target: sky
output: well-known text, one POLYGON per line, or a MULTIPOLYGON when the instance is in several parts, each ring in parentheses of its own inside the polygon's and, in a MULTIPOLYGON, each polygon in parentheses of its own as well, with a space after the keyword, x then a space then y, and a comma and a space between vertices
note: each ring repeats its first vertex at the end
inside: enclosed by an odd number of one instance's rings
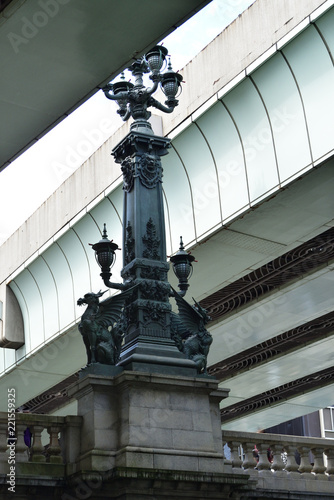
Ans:
MULTIPOLYGON (((0 245, 27 220, 32 213, 86 160, 123 124, 116 112, 117 105, 106 99, 101 90, 65 119, 0 173, 0 245)), ((212 0, 212 2, 162 41, 171 56, 174 71, 180 70, 221 32, 228 25, 254 2, 254 0, 212 0)))

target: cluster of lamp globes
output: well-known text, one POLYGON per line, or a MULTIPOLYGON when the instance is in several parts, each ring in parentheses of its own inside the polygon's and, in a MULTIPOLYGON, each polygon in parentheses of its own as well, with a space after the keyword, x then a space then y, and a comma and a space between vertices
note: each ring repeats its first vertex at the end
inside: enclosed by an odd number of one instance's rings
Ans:
POLYGON ((108 84, 102 88, 107 98, 111 100, 117 101, 119 108, 118 113, 125 122, 130 116, 136 118, 131 111, 129 104, 133 100, 144 103, 148 106, 153 106, 166 113, 171 113, 178 104, 177 98, 181 92, 182 75, 173 71, 167 49, 163 46, 157 45, 150 50, 141 58, 136 60, 128 69, 135 78, 135 83, 126 80, 123 72, 119 82, 108 84), (167 98, 164 105, 154 99, 151 95, 158 89, 159 85, 167 98), (142 78, 144 73, 150 73, 149 78, 153 81, 153 85, 150 89, 144 87, 142 78), (169 60, 167 65, 167 56, 169 60))

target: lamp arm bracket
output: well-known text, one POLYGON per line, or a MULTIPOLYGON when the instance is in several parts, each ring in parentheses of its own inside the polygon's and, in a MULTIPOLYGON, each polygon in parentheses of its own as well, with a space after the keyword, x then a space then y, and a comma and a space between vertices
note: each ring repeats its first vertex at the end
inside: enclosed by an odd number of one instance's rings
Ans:
POLYGON ((126 92, 119 92, 117 95, 108 93, 111 91, 110 87, 106 86, 107 87, 103 87, 102 89, 105 95, 108 99, 113 100, 126 99, 128 95, 128 93, 126 92))
POLYGON ((101 273, 101 276, 106 287, 107 286, 109 288, 121 290, 126 290, 128 287, 128 285, 122 283, 118 283, 110 282, 108 277, 107 276, 103 276, 103 273, 101 273))
POLYGON ((153 81, 153 86, 151 87, 152 88, 146 89, 146 93, 147 95, 151 95, 157 90, 159 82, 159 80, 158 79, 153 81))
POLYGON ((174 107, 168 107, 162 104, 158 101, 152 97, 151 98, 149 104, 154 107, 166 113, 172 113, 174 109, 174 107))
POLYGON ((127 109, 127 110, 123 116, 119 111, 119 110, 117 111, 120 115, 123 121, 125 122, 131 117, 131 113, 130 109, 127 109))
POLYGON ((171 297, 176 297, 174 296, 178 295, 182 297, 184 297, 186 294, 187 290, 182 290, 178 292, 179 291, 176 291, 171 285, 169 295, 171 297))

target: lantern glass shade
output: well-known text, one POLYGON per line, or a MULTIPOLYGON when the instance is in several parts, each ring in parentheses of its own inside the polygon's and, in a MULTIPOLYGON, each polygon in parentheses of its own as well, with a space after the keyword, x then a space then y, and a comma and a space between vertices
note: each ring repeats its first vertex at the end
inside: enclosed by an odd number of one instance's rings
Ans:
POLYGON ((172 98, 176 96, 178 92, 181 85, 182 77, 180 74, 171 71, 164 74, 161 78, 161 86, 164 93, 167 97, 168 98, 172 98))
POLYGON ((91 246, 95 252, 95 256, 96 260, 102 271, 109 272, 110 268, 115 264, 116 258, 115 250, 118 249, 118 245, 109 240, 107 236, 106 224, 104 224, 103 236, 101 240, 97 243, 91 246))
POLYGON ((145 58, 149 67, 150 71, 159 71, 161 70, 166 58, 168 51, 165 47, 161 46, 154 46, 145 56, 145 58))
POLYGON ((193 271, 192 262, 196 259, 186 251, 184 249, 182 238, 180 236, 180 247, 178 252, 173 256, 169 258, 172 263, 174 273, 179 280, 179 284, 183 285, 187 283, 188 280, 191 276, 193 271))
MULTIPOLYGON (((114 95, 116 96, 121 94, 122 93, 126 93, 134 87, 134 85, 127 81, 123 80, 112 84, 112 90, 114 95)), ((127 102, 126 98, 120 96, 120 98, 116 100, 118 104, 122 109, 122 107, 126 106, 127 102)))
POLYGON ((110 269, 114 264, 116 260, 116 256, 113 250, 106 247, 105 249, 98 249, 100 250, 95 252, 95 257, 98 264, 101 268, 102 270, 105 269, 110 269))
POLYGON ((193 270, 192 264, 186 259, 184 260, 178 260, 180 261, 174 263, 173 266, 173 270, 176 276, 180 282, 182 282, 186 281, 191 277, 193 270))
POLYGON ((127 92, 132 89, 134 85, 132 83, 125 80, 122 80, 113 84, 112 85, 112 90, 115 96, 121 92, 127 92))

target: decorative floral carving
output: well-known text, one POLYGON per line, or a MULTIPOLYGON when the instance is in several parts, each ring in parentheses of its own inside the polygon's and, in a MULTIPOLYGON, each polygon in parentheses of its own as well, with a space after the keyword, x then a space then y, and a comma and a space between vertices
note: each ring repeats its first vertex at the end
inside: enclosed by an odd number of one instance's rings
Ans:
POLYGON ((134 252, 135 246, 135 240, 132 235, 132 227, 130 223, 129 221, 126 227, 125 250, 125 257, 124 255, 125 263, 123 264, 127 265, 130 262, 135 258, 135 250, 134 252))
POLYGON ((146 266, 141 269, 141 275, 140 273, 141 278, 147 279, 158 280, 162 281, 166 279, 166 271, 156 267, 146 266))
POLYGON ((154 260, 161 260, 159 252, 160 238, 158 238, 156 228, 153 222, 152 218, 150 218, 146 226, 146 234, 142 238, 143 243, 145 247, 143 253, 143 257, 154 260))
POLYGON ((140 288, 142 297, 149 299, 163 302, 168 301, 170 287, 168 283, 156 281, 149 280, 145 280, 140 283, 140 288))

